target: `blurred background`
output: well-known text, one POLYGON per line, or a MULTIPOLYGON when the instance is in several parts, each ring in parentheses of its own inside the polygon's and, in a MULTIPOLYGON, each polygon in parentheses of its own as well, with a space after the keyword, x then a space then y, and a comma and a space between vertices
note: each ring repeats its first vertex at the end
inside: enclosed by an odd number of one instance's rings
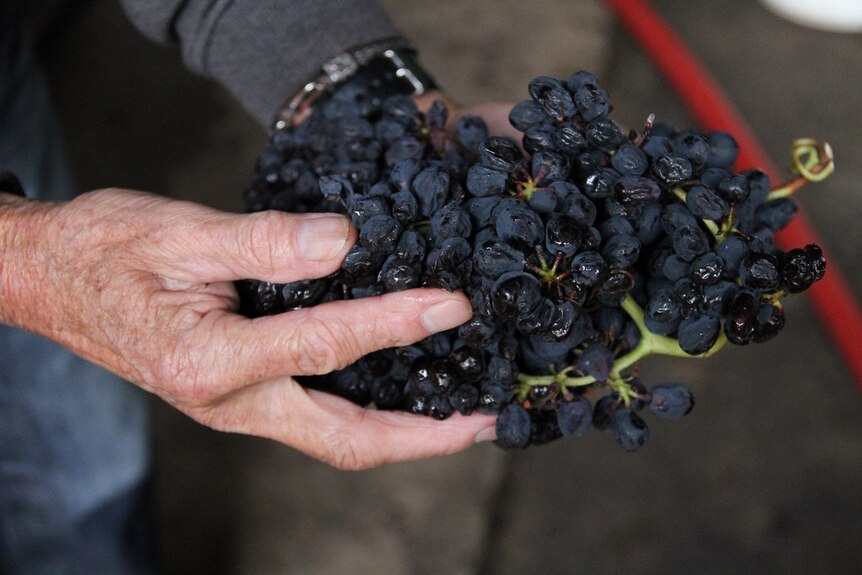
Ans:
MULTIPOLYGON (((647 360, 642 376, 652 384, 675 379, 689 383, 698 401, 694 412, 680 422, 651 421, 651 442, 637 454, 624 453, 608 436, 593 431, 584 438, 511 453, 486 444, 451 457, 355 473, 338 472, 273 442, 212 432, 154 400, 156 480, 154 497, 165 574, 517 574, 862 573, 862 403, 854 381, 803 295, 789 300, 783 336, 765 345, 728 349, 709 361, 647 360)), ((187 73, 176 50, 151 45, 127 23, 116 0, 34 2, 38 48, 56 100, 72 161, 82 191, 109 185, 141 189, 234 211, 242 210, 241 196, 267 135, 216 84, 187 73)), ((811 136, 832 143, 838 170, 824 183, 806 189, 799 200, 858 295, 862 290, 862 228, 854 219, 862 216, 862 125, 862 36, 812 30, 779 18, 753 0, 721 0, 708 3, 656 0, 653 4, 711 70, 780 167, 789 166, 789 145, 796 137, 811 136)), ((454 99, 467 103, 525 99, 528 80, 541 74, 565 78, 581 68, 596 73, 615 103, 614 119, 623 126, 640 127, 649 113, 680 127, 693 123, 657 71, 599 0, 475 1, 383 0, 393 19, 421 50, 422 60, 454 99)))

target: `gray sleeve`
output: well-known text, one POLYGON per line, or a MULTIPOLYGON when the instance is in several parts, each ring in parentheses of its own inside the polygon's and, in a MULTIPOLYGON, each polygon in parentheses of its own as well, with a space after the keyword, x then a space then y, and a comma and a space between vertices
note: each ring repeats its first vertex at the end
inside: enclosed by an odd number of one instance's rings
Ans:
POLYGON ((351 48, 399 34, 383 10, 373 0, 121 0, 132 23, 147 36, 158 42, 179 45, 185 65, 194 72, 220 81, 262 125, 268 125, 286 99, 300 89, 302 85, 317 74, 322 64, 332 57, 351 48))

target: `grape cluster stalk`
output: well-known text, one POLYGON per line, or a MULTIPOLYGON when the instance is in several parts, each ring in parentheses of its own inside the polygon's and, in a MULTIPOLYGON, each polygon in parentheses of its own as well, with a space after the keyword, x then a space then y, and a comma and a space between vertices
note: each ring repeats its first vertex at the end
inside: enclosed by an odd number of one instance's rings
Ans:
POLYGON ((380 351, 334 373, 302 380, 304 385, 336 394, 359 404, 446 419, 456 412, 497 414, 497 445, 518 448, 584 434, 591 428, 609 432, 622 447, 631 452, 646 444, 650 430, 642 413, 675 420, 692 411, 693 394, 681 383, 669 382, 648 387, 639 376, 639 364, 651 354, 706 358, 728 344, 763 343, 777 335, 785 324, 783 297, 806 290, 825 275, 825 259, 816 244, 782 252, 772 239, 797 214, 792 195, 807 182, 825 179, 835 167, 829 145, 799 139, 792 147, 793 177, 775 189, 762 170, 733 171, 739 147, 729 133, 672 128, 648 118, 642 130, 626 133, 610 118, 611 100, 594 75, 581 70, 565 80, 540 75, 528 84, 529 97, 512 107, 508 120, 522 135, 520 142, 490 133, 481 117, 465 115, 450 123, 445 103, 437 101, 422 113, 408 96, 373 99, 360 87, 347 84, 320 105, 299 125, 275 131, 259 157, 245 196, 247 211, 336 212, 348 215, 360 234, 337 274, 283 285, 250 279, 237 282, 243 314, 253 317, 420 287, 463 291, 471 301, 474 316, 465 324, 412 345, 380 351))

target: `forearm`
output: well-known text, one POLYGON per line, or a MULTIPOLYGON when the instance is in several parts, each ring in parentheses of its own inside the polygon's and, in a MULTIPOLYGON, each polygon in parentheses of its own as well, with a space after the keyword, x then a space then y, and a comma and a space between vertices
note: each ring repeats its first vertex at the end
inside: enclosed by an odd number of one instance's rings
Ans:
POLYGON ((268 125, 284 101, 319 71, 322 64, 334 56, 354 47, 397 35, 397 31, 381 8, 372 0, 232 0, 123 0, 127 13, 135 25, 150 38, 160 42, 176 42, 180 47, 185 63, 191 70, 220 81, 262 125, 268 125))

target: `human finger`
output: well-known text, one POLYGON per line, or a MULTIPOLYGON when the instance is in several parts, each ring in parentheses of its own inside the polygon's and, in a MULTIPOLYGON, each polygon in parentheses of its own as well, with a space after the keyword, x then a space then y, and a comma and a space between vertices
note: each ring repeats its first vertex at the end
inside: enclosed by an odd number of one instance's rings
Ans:
POLYGON ((178 359, 196 357, 194 373, 187 373, 186 381, 175 382, 172 395, 192 404, 210 403, 241 387, 277 377, 296 375, 320 375, 345 367, 363 356, 381 349, 412 344, 434 333, 456 327, 469 319, 472 313, 469 303, 462 294, 435 289, 416 289, 357 300, 334 301, 310 308, 296 310, 281 314, 251 319, 228 313, 218 314, 211 320, 205 318, 197 325, 192 339, 177 349, 178 359))

